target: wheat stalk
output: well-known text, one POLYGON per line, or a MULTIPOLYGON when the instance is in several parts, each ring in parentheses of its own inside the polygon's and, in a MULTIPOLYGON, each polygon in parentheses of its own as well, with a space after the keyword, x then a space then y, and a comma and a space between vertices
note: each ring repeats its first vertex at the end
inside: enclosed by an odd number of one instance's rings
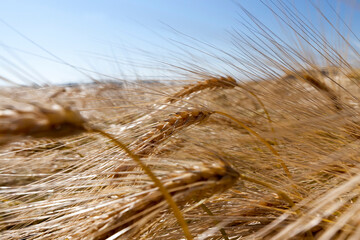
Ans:
POLYGON ((184 232, 184 234, 188 240, 189 240, 193 239, 191 234, 185 221, 183 218, 182 214, 177 205, 168 191, 162 183, 155 175, 150 168, 141 161, 139 157, 135 154, 124 144, 109 134, 99 129, 92 127, 88 127, 90 131, 92 131, 97 132, 111 140, 112 142, 126 152, 144 171, 150 178, 159 189, 159 190, 163 195, 169 205, 173 211, 175 216, 177 219, 184 232))
MULTIPOLYGON (((165 200, 162 192, 155 186, 136 196, 128 205, 117 205, 111 206, 111 209, 106 210, 106 213, 91 220, 87 225, 94 226, 84 232, 79 232, 74 236, 87 236, 91 239, 101 240, 116 235, 116 237, 125 237, 121 235, 126 235, 126 238, 130 238, 145 224, 158 214, 162 210, 166 208, 165 200)), ((205 167, 199 167, 187 172, 177 174, 177 176, 163 180, 164 186, 178 205, 183 207, 187 203, 197 201, 208 198, 215 194, 223 192, 232 186, 239 178, 239 174, 228 164, 222 163, 222 164, 205 167)))

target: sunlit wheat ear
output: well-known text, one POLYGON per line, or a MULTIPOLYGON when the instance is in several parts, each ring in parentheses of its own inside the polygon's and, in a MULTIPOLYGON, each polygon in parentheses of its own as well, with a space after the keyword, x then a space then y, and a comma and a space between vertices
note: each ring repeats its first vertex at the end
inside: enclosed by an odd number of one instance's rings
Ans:
POLYGON ((38 104, 33 104, 27 109, 19 109, 9 108, 0 111, 0 134, 8 135, 12 135, 16 134, 21 135, 32 135, 41 134, 45 136, 50 135, 56 130, 67 127, 73 129, 81 129, 84 122, 84 120, 79 112, 69 107, 65 107, 58 104, 53 104, 48 107, 45 107, 38 104))
POLYGON ((196 84, 192 84, 184 86, 183 89, 176 93, 171 97, 166 100, 167 102, 172 103, 173 103, 182 99, 183 98, 188 96, 194 93, 207 89, 226 89, 233 88, 238 85, 237 84, 235 79, 229 76, 225 77, 220 77, 216 78, 216 77, 211 78, 204 81, 197 82, 196 84))
POLYGON ((135 147, 134 152, 141 156, 146 156, 152 153, 156 147, 177 132, 183 129, 192 125, 200 123, 206 120, 213 112, 204 109, 189 109, 189 110, 178 112, 170 116, 169 118, 155 126, 153 130, 148 133, 138 141, 135 143, 135 147))
POLYGON ((254 91, 252 91, 246 87, 242 86, 243 85, 238 84, 234 78, 230 76, 225 76, 227 77, 220 77, 216 78, 214 77, 197 83, 184 86, 183 89, 176 93, 171 97, 166 100, 166 102, 173 103, 182 99, 183 98, 188 96, 194 93, 199 92, 206 89, 229 89, 237 87, 239 87, 248 93, 256 99, 256 101, 260 104, 264 111, 269 122, 272 132, 274 132, 274 130, 272 126, 272 121, 270 116, 264 104, 254 91))
MULTIPOLYGON (((150 189, 145 190, 145 192, 134 197, 131 203, 124 205, 119 204, 110 207, 112 209, 107 209, 105 214, 95 217, 89 225, 90 229, 80 233, 79 231, 78 236, 91 236, 90 239, 95 239, 99 240, 114 237, 120 237, 120 239, 129 239, 135 234, 148 222, 156 218, 159 212, 167 208, 167 204, 161 191, 153 185, 150 189)), ((215 194, 223 192, 232 186, 239 178, 239 174, 230 166, 226 164, 220 164, 207 167, 202 167, 196 168, 187 172, 181 172, 170 178, 162 180, 164 185, 175 201, 178 206, 183 206, 188 203, 208 198, 215 194)))
POLYGON ((332 101, 335 108, 335 109, 340 110, 344 109, 343 108, 339 98, 334 91, 317 77, 314 76, 307 73, 300 77, 312 86, 324 94, 332 101))

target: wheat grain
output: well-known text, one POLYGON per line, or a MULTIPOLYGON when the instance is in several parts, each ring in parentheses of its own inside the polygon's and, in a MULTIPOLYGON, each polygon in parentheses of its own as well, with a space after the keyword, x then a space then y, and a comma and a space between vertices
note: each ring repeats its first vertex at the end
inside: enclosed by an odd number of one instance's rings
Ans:
POLYGON ((30 135, 42 132, 44 133, 59 129, 63 127, 68 126, 74 129, 80 129, 85 122, 79 112, 69 107, 65 107, 58 104, 53 104, 48 107, 44 107, 39 104, 33 104, 27 109, 15 109, 10 107, 6 109, 0 111, 0 134, 13 134, 30 135))
POLYGON ((338 97, 333 90, 329 87, 323 82, 322 82, 317 78, 311 75, 307 74, 306 73, 303 77, 304 80, 311 85, 317 89, 325 93, 329 98, 329 99, 333 101, 334 106, 337 110, 341 110, 343 108, 338 97))
POLYGON ((236 80, 230 76, 225 76, 227 77, 213 77, 208 79, 204 81, 201 81, 195 84, 192 84, 184 86, 183 89, 176 93, 171 97, 166 100, 166 102, 173 103, 180 100, 181 99, 190 95, 193 93, 199 92, 206 89, 216 89, 220 88, 224 89, 233 88, 237 85, 236 80))
POLYGON ((282 78, 285 79, 293 78, 298 79, 304 81, 309 84, 317 90, 321 92, 327 96, 333 103, 334 106, 336 110, 342 110, 343 108, 342 104, 338 96, 332 88, 331 88, 323 81, 320 79, 328 75, 328 71, 333 70, 334 72, 334 69, 324 69, 320 71, 315 68, 314 70, 310 70, 298 71, 290 73, 287 73, 285 77, 282 78))
POLYGON ((176 113, 164 121, 156 125, 153 130, 149 132, 138 141, 133 145, 135 145, 134 152, 141 156, 146 156, 152 153, 156 147, 167 139, 174 134, 185 128, 195 124, 199 124, 209 118, 212 113, 211 111, 204 109, 187 109, 189 110, 178 112, 176 113))

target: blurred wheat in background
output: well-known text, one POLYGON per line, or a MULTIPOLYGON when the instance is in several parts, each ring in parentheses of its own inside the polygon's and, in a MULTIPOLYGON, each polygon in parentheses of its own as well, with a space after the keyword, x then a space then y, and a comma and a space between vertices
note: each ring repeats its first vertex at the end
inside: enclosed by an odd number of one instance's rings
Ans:
MULTIPOLYGON (((116 79, 110 81, 98 80, 85 84, 29 86, 22 85, 1 87, 0 93, 0 239, 262 239, 360 239, 360 135, 359 102, 360 92, 359 39, 349 24, 335 10, 329 15, 316 3, 309 1, 309 6, 324 26, 316 25, 311 17, 302 12, 290 1, 262 1, 258 3, 270 11, 292 42, 279 36, 239 3, 240 21, 247 31, 234 28, 231 34, 233 51, 229 52, 179 33, 179 38, 190 38, 194 45, 181 45, 184 55, 179 55, 177 66, 170 62, 157 62, 159 67, 185 76, 185 80, 161 81, 131 81, 116 79), (209 67, 205 63, 210 58, 218 68, 209 67), (207 55, 206 61, 197 61, 197 56, 207 55)), ((354 7, 355 14, 359 14, 358 8, 354 7)))

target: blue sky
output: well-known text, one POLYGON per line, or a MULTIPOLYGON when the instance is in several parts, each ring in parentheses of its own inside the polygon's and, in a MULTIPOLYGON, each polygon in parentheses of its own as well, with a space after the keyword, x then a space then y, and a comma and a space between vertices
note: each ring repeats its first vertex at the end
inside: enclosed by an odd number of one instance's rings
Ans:
MULTIPOLYGON (((101 1, 79 0, 16 0, 1 0, 0 17, 0 76, 5 77, 17 82, 31 81, 41 83, 61 83, 88 80, 89 76, 100 78, 102 73, 105 79, 107 75, 118 77, 155 76, 163 74, 155 68, 151 70, 146 68, 148 61, 155 67, 155 60, 151 63, 151 57, 144 57, 144 51, 153 53, 156 60, 167 61, 166 57, 175 55, 171 51, 181 52, 177 42, 186 43, 189 39, 175 31, 175 30, 195 38, 201 41, 205 41, 227 51, 231 48, 229 32, 233 28, 242 28, 237 21, 243 13, 233 1, 227 0, 108 0, 101 1), (90 71, 101 73, 97 75, 90 71)), ((245 0, 239 0, 240 3, 274 30, 280 30, 270 12, 259 1, 245 0)), ((298 8, 311 16, 311 12, 308 8, 306 1, 297 1, 298 8)), ((353 16, 352 23, 360 22, 358 12, 353 16)), ((336 8, 336 1, 329 1, 334 3, 336 8)))

